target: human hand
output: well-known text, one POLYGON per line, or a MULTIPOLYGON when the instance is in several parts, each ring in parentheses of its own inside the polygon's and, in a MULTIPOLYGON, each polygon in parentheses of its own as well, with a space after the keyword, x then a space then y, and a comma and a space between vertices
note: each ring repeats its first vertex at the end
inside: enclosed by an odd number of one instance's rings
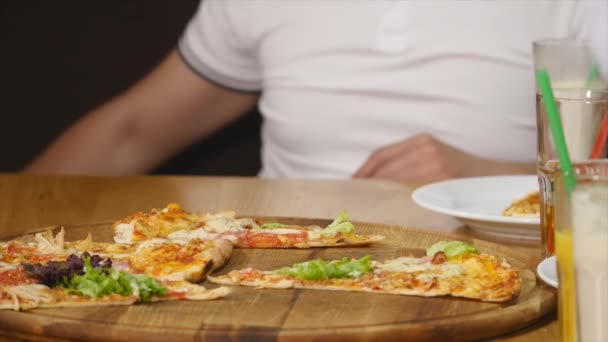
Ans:
POLYGON ((521 173, 534 173, 535 169, 533 163, 527 164, 521 164, 486 160, 466 153, 442 142, 428 134, 424 133, 381 148, 374 152, 352 177, 359 178, 379 178, 396 180, 414 183, 425 183, 460 177, 521 173))

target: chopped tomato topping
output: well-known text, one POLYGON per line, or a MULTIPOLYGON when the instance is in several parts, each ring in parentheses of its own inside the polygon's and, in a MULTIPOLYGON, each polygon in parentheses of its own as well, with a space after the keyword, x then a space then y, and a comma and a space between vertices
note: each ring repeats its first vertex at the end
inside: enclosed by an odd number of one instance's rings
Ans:
POLYGON ((53 254, 46 254, 42 255, 34 255, 30 257, 29 262, 34 263, 40 263, 42 262, 51 260, 54 256, 53 254))
POLYGON ((17 253, 23 252, 26 248, 19 246, 12 242, 10 242, 7 247, 7 254, 11 255, 17 253))
POLYGON ((264 248, 289 247, 293 247, 298 243, 306 242, 308 239, 308 233, 304 231, 300 233, 281 234, 267 233, 251 233, 246 236, 247 245, 251 247, 264 248))
POLYGON ((187 293, 185 292, 170 292, 166 295, 169 297, 176 298, 180 299, 185 298, 187 293))
POLYGON ((277 234, 267 233, 254 233, 246 235, 246 244, 251 247, 266 248, 281 247, 283 242, 278 238, 277 234))
POLYGON ((0 273, 0 286, 10 286, 28 284, 35 284, 39 282, 37 280, 28 276, 23 269, 17 268, 0 273))
POLYGON ((146 235, 137 229, 134 229, 133 232, 133 236, 138 238, 138 240, 141 239, 145 239, 146 235))
POLYGON ((265 248, 281 247, 283 244, 276 234, 268 233, 252 233, 254 234, 249 234, 245 237, 245 241, 249 247, 265 248))

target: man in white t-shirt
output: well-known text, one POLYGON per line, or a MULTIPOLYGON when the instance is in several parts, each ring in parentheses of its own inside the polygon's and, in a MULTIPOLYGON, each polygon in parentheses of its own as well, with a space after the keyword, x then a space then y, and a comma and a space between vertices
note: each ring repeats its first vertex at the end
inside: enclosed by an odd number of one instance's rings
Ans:
POLYGON ((531 43, 534 39, 576 37, 583 32, 583 8, 575 1, 410 1, 204 0, 175 50, 149 75, 125 93, 86 116, 64 134, 26 169, 33 172, 124 174, 147 171, 180 150, 228 124, 257 103, 264 119, 262 131, 262 177, 377 177, 419 182, 466 176, 535 172, 536 138, 531 43))

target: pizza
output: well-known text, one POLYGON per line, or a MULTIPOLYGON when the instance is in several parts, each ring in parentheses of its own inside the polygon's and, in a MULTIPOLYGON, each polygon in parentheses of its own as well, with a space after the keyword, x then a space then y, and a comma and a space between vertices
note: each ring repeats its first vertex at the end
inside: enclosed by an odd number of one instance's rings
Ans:
POLYGON ((505 302, 518 295, 521 284, 517 269, 491 255, 479 253, 475 247, 460 241, 442 241, 428 248, 425 256, 409 256, 386 260, 373 260, 369 255, 359 259, 345 258, 328 261, 316 259, 273 270, 246 268, 215 276, 210 274, 224 265, 231 256, 233 248, 297 248, 351 246, 364 246, 382 240, 384 236, 359 234, 343 211, 327 226, 287 224, 275 221, 267 222, 252 218, 238 216, 233 212, 208 213, 204 214, 187 212, 175 203, 163 209, 136 213, 112 224, 114 242, 93 241, 91 233, 83 240, 67 241, 63 228, 56 234, 48 231, 0 243, 0 309, 26 310, 35 308, 107 305, 129 305, 140 302, 179 300, 206 300, 224 297, 232 291, 228 286, 206 288, 199 283, 206 280, 219 285, 240 285, 267 288, 297 288, 367 292, 423 296, 455 296, 493 302, 505 302))
POLYGON ((295 288, 342 291, 354 291, 430 297, 446 295, 473 299, 489 302, 504 302, 513 299, 520 291, 521 281, 517 270, 504 261, 499 261, 494 256, 480 253, 472 246, 459 241, 444 241, 430 247, 427 251, 427 255, 420 257, 411 256, 385 260, 372 260, 370 256, 354 259, 345 258, 338 260, 325 261, 320 259, 312 260, 273 270, 263 270, 248 268, 233 271, 217 276, 209 276, 209 281, 218 284, 252 286, 262 288, 295 288))
POLYGON ((63 229, 54 236, 50 231, 37 234, 30 239, 24 239, 0 242, 0 309, 26 310, 35 308, 102 305, 127 305, 139 302, 177 300, 207 300, 226 296, 231 291, 225 287, 208 289, 198 284, 211 271, 223 265, 231 254, 232 243, 224 239, 216 239, 212 241, 193 240, 183 244, 165 239, 156 238, 137 244, 126 244, 94 242, 90 234, 85 240, 65 241, 63 229))
POLYGON ((234 211, 201 214, 188 212, 181 208, 178 204, 173 203, 162 209, 154 209, 149 212, 139 212, 113 223, 114 240, 119 243, 131 244, 158 238, 167 239, 181 243, 198 239, 207 240, 226 239, 230 241, 238 248, 300 248, 354 246, 365 246, 384 239, 382 235, 374 235, 356 234, 354 225, 348 221, 348 216, 346 212, 341 212, 332 223, 325 227, 314 225, 305 226, 275 222, 262 222, 253 218, 243 217, 238 217, 234 211))
POLYGON ((537 191, 528 194, 524 197, 515 201, 507 208, 503 210, 502 215, 510 217, 540 217, 540 193, 537 191))

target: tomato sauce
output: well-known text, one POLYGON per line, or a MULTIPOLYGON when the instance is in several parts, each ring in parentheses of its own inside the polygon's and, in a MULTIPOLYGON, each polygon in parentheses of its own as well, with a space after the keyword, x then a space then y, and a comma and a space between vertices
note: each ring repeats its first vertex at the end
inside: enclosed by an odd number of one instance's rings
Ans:
POLYGON ((0 286, 11 286, 27 284, 35 284, 39 281, 35 279, 28 276, 23 269, 17 268, 0 273, 0 286))

